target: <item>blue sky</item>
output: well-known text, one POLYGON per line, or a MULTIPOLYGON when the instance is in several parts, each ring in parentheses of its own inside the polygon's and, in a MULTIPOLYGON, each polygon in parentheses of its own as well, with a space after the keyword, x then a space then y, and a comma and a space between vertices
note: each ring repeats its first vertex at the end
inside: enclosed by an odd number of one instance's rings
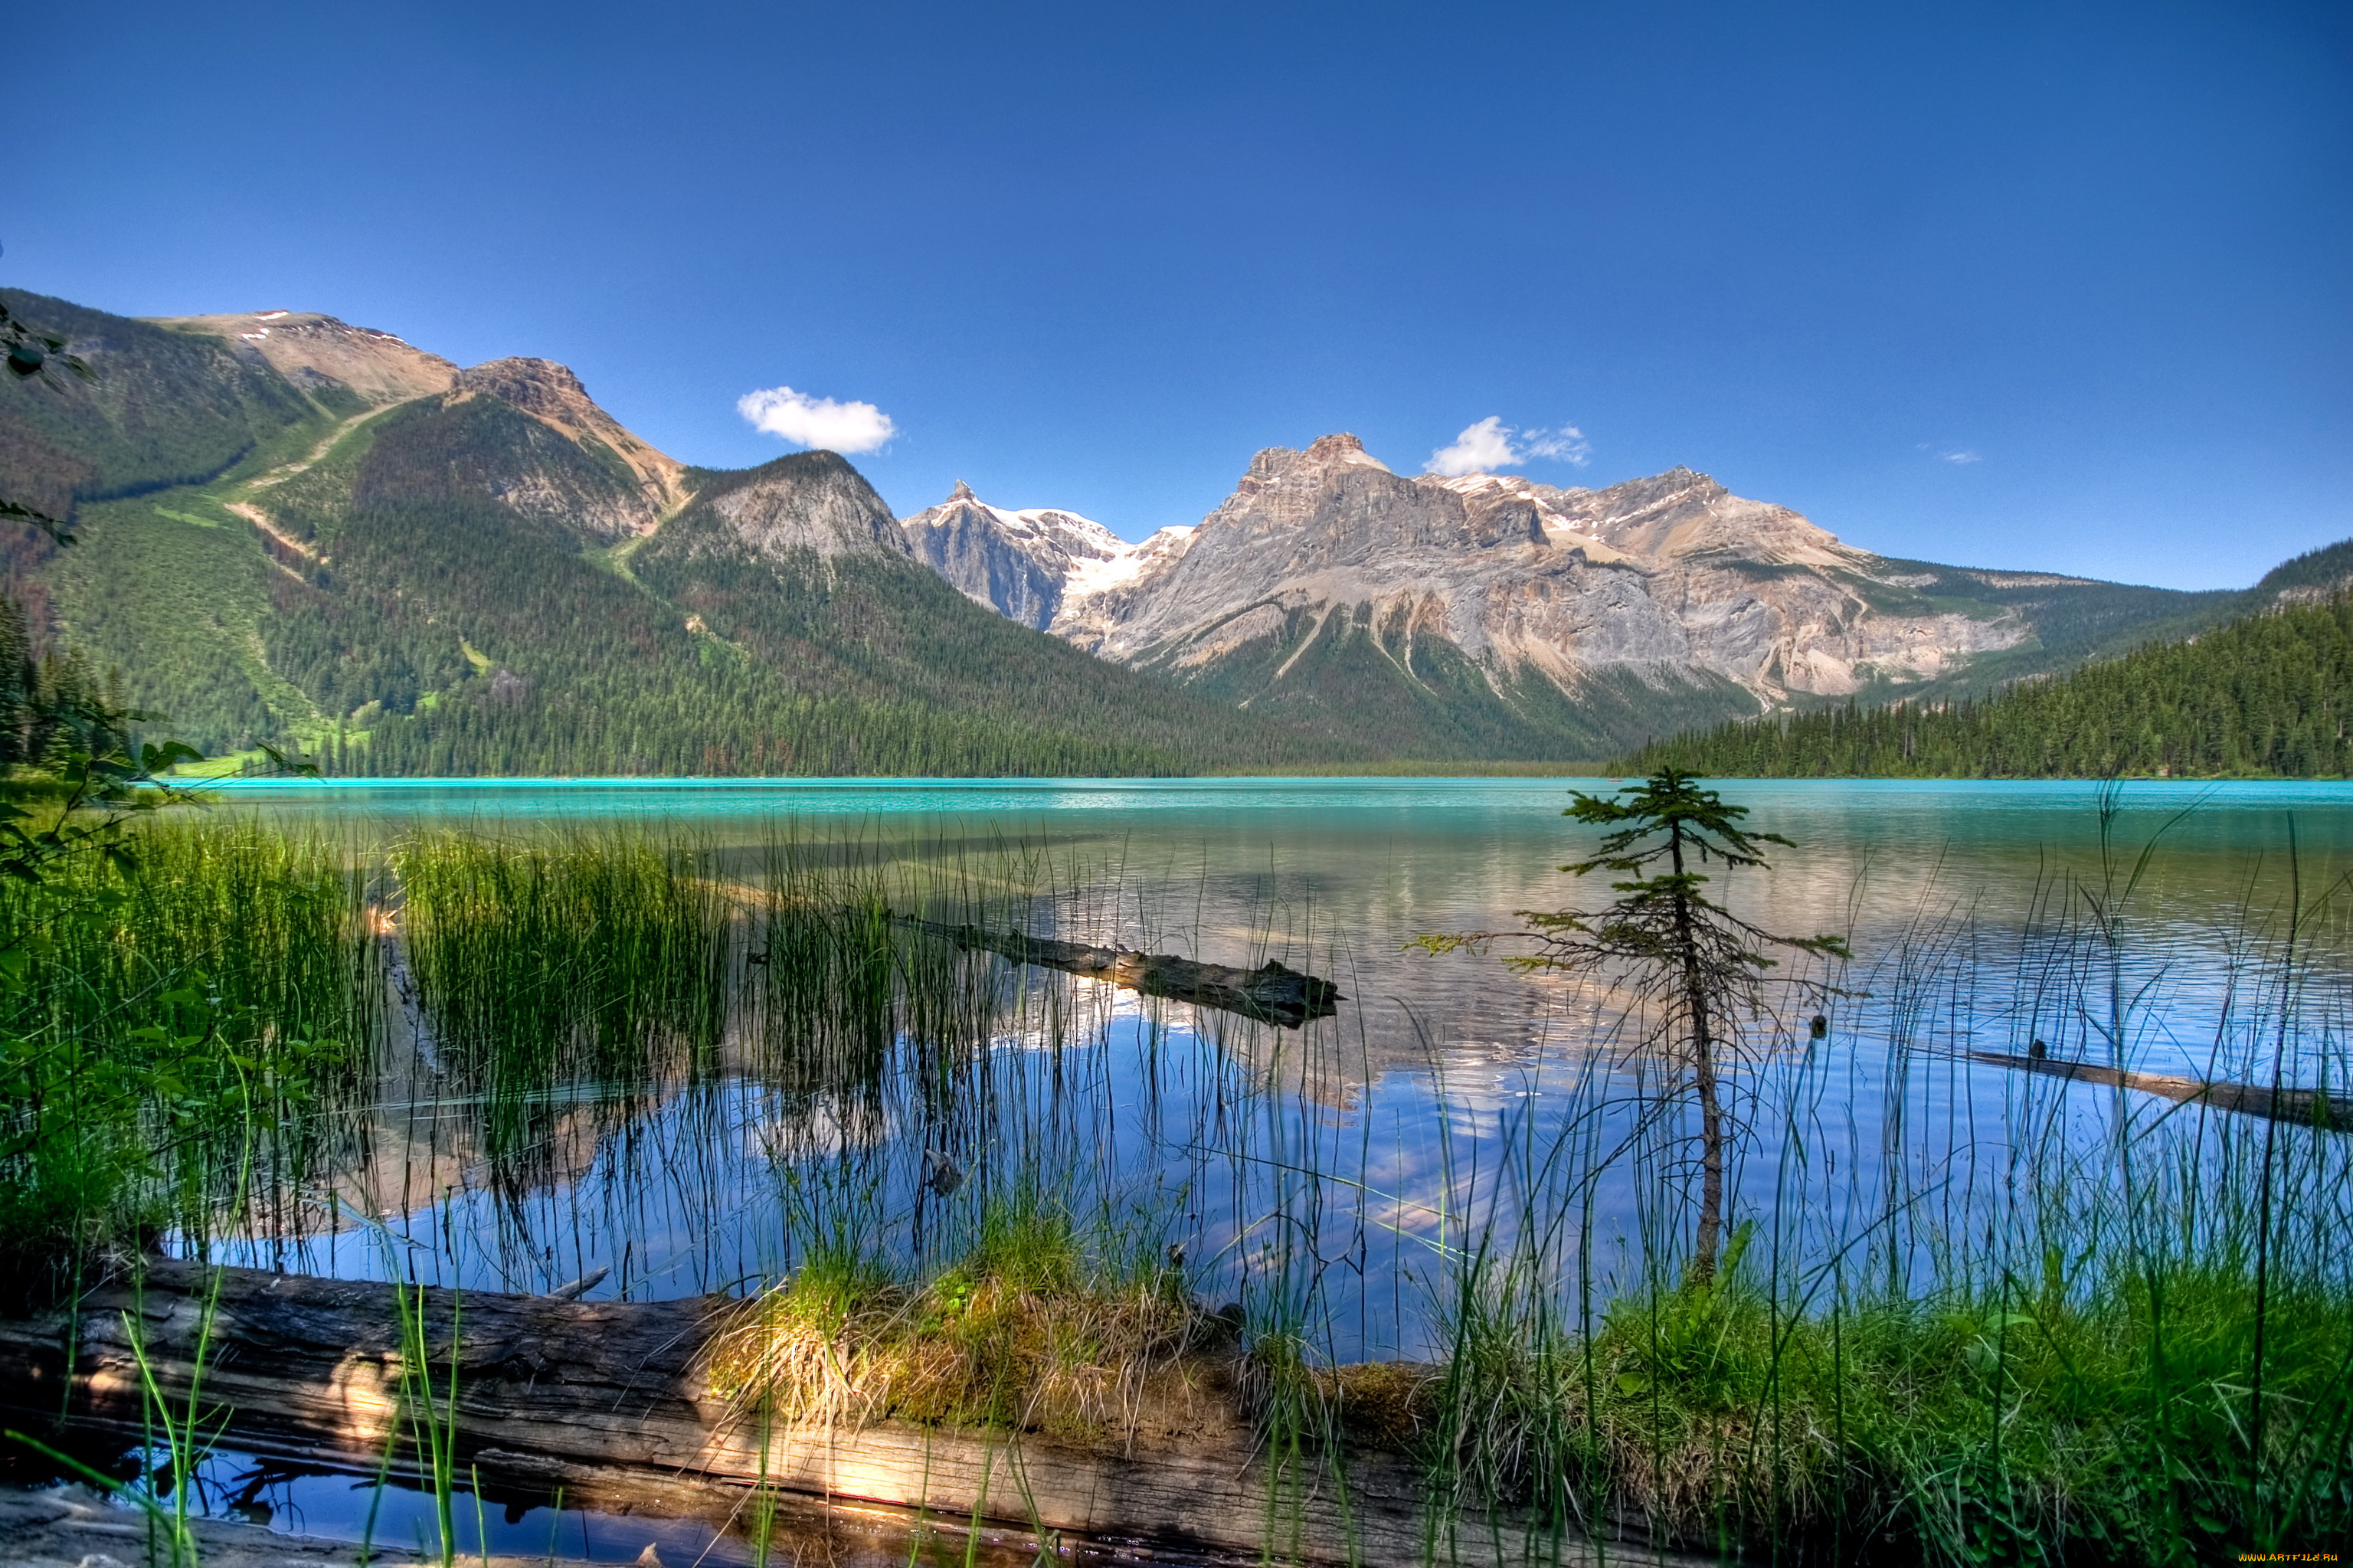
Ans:
POLYGON ((2342 5, 1107 6, 483 4, 48 5, 11 23, 16 92, 0 202, 0 281, 134 314, 318 308, 470 363, 512 353, 565 360, 626 424, 685 461, 733 467, 790 450, 738 412, 744 394, 775 387, 879 408, 897 433, 855 460, 903 514, 965 478, 998 504, 1068 506, 1134 537, 1214 507, 1259 449, 1348 429, 1404 471, 1489 418, 1545 482, 1600 484, 1685 463, 1887 554, 2200 587, 2244 585, 2282 557, 2353 533, 2353 10, 2342 5))

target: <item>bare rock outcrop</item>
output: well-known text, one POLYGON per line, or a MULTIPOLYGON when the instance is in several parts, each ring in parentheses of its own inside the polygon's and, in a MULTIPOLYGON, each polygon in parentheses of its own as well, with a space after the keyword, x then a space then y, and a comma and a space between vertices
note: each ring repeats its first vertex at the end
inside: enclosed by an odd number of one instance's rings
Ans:
POLYGON ((459 371, 455 383, 457 392, 494 396, 593 451, 600 446, 632 474, 648 511, 628 531, 644 532, 653 527, 661 514, 685 499, 684 465, 636 437, 589 397, 585 387, 570 367, 548 360, 509 356, 459 371))
POLYGON ((846 556, 872 555, 906 558, 913 551, 893 513, 853 466, 829 450, 801 452, 711 481, 663 535, 691 555, 716 549, 741 550, 777 563, 806 553, 826 560, 846 556))

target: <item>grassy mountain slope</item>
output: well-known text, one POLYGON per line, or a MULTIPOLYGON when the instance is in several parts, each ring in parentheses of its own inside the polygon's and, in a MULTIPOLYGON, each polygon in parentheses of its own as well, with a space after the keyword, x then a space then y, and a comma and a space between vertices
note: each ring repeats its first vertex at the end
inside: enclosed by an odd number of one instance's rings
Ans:
POLYGON ((94 371, 87 380, 58 374, 0 387, 0 492, 61 514, 75 503, 129 495, 212 480, 272 437, 328 411, 348 416, 362 407, 357 398, 327 391, 323 402, 297 390, 256 357, 240 356, 228 344, 16 291, 0 291, 11 313, 71 339, 71 347, 94 371))
MULTIPOLYGON (((1860 705, 1739 722, 1648 746, 1612 765, 1619 771, 1647 772, 1667 764, 1696 772, 1734 777, 2105 777, 2114 775, 2346 777, 2353 766, 2346 723, 2353 703, 2353 598, 2340 596, 2251 614, 2191 640, 2150 645, 2047 682, 2018 684, 1989 698, 1867 708, 1860 705)), ((2285 582, 2264 579, 2274 590, 2339 579, 2353 564, 2353 546, 2338 546, 2342 559, 2321 562, 2301 556, 2285 582)))
POLYGON ((259 633, 269 609, 270 564, 252 540, 250 526, 181 493, 83 507, 75 546, 54 555, 47 569, 54 617, 51 640, 87 652, 115 678, 128 705, 173 716, 173 733, 209 753, 296 731, 320 716, 308 698, 269 670, 259 633))
MULTIPOLYGON (((1860 701, 1935 702, 1981 695, 2018 681, 2063 673, 2092 662, 2118 656, 2147 642, 2186 638, 2245 611, 2252 605, 2247 590, 2188 591, 2043 575, 1948 567, 1934 563, 1890 559, 1884 565, 1903 584, 1896 590, 1906 608, 1932 606, 1981 617, 2013 612, 2031 628, 2031 636, 2015 647, 1973 656, 1952 673, 1932 681, 1900 683, 1878 681, 1860 694, 1860 701)), ((1883 600, 1892 592, 1883 583, 1857 581, 1858 591, 1883 600)))

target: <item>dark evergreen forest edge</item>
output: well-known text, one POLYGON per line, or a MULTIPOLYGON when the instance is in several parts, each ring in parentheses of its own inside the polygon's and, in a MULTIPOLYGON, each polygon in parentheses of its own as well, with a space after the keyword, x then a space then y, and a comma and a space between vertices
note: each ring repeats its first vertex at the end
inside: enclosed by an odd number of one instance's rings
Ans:
POLYGON ((2349 540, 2295 558, 2272 572, 2244 597, 2262 609, 2193 639, 2150 644, 2049 681, 2021 682, 1985 698, 1867 706, 1856 704, 1733 722, 1715 728, 1655 741, 1611 763, 1611 770, 1643 774, 1662 767, 1732 777, 2038 778, 2344 778, 2353 771, 2347 711, 2353 702, 2353 544, 2349 540))
MULTIPOLYGON (((594 440, 572 441, 495 397, 437 396, 378 407, 326 377, 290 380, 220 338, 3 291, 8 307, 88 348, 96 375, 0 388, 0 493, 74 520, 74 544, 0 524, 0 588, 16 607, 0 638, 12 691, 97 694, 158 716, 149 727, 230 758, 292 746, 336 775, 1056 775, 1584 771, 1630 739, 1710 720, 1746 695, 1732 686, 1599 679, 1574 702, 1533 680, 1499 693, 1467 662, 1416 666, 1406 701, 1356 701, 1396 669, 1393 629, 1337 617, 1305 654, 1313 675, 1281 711, 1238 711, 1232 693, 1106 663, 986 610, 907 559, 744 550, 712 523, 707 499, 752 478, 818 483, 838 457, 801 453, 743 475, 691 470, 697 495, 653 534, 610 545, 513 499, 530 492, 598 501, 633 482, 616 455, 594 440), (241 510, 266 501, 269 532, 241 510)), ((2246 594, 2183 595, 2111 584, 2067 598, 2020 588, 2037 634, 2027 652, 1996 656, 1884 708, 1862 701, 1659 740, 1606 767, 1642 771, 1662 761, 1718 774, 2043 776, 2122 772, 2344 774, 2332 687, 2344 674, 2342 608, 2307 605, 2171 647, 2126 650, 2353 574, 2353 562, 2323 551, 2284 567, 2246 594), (2057 681, 1974 697, 2012 661, 2113 659, 2057 681)))

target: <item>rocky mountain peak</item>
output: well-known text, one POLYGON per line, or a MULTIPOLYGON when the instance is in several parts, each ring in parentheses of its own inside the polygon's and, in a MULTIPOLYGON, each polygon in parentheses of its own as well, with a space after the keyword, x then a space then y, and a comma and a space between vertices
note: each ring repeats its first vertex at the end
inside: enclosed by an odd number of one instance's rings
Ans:
POLYGON ((1042 630, 1055 619, 1074 579, 1124 558, 1134 549, 1101 524, 1072 513, 1049 508, 1011 511, 983 503, 966 483, 959 480, 948 500, 902 521, 910 551, 969 598, 1022 623, 1042 630))
POLYGON ((540 358, 514 356, 490 361, 459 371, 455 377, 455 389, 496 397, 522 410, 544 418, 575 414, 581 406, 591 403, 585 387, 569 366, 540 358))
MULTIPOLYGON (((1165 668, 1183 678, 1223 682, 1250 701, 1279 694, 1309 645, 1336 659, 1340 638, 1366 635, 1381 644, 1366 679, 1422 682, 1422 659, 1466 660, 1507 708, 1542 680, 1574 705, 1599 681, 1618 681, 1634 727, 1651 690, 1664 702, 1682 693, 1726 711, 1794 692, 1842 695, 1875 680, 1931 679, 1972 654, 2013 645, 2027 634, 2018 619, 1947 614, 1932 606, 1882 617, 1849 586, 1878 565, 1791 510, 1736 496, 1708 475, 1683 466, 1596 490, 1552 487, 1516 474, 1397 475, 1370 457, 1354 436, 1334 433, 1300 450, 1270 447, 1192 536, 1132 558, 1115 582, 1080 573, 1051 630, 1106 657, 1165 668)), ((1299 703, 1314 709, 1324 673, 1300 675, 1299 703)))
POLYGON ((644 492, 649 513, 632 528, 638 533, 652 526, 656 516, 682 501, 686 496, 683 465, 636 437, 593 400, 575 373, 562 364, 539 358, 513 356, 491 361, 457 372, 451 390, 456 397, 482 396, 495 397, 575 441, 593 441, 612 451, 631 471, 644 492))
POLYGON ((1304 455, 1311 461, 1325 464, 1344 464, 1369 467, 1386 472, 1391 471, 1366 451, 1359 439, 1352 433, 1339 432, 1319 437, 1307 448, 1304 455))
POLYGON ((815 450, 788 455, 717 482, 702 491, 680 521, 689 521, 708 509, 752 552, 776 560, 805 550, 823 558, 849 555, 909 556, 909 544, 887 505, 853 466, 830 450, 815 450))
POLYGON ((1628 481, 1599 490, 1557 491, 1535 487, 1546 511, 1548 528, 1568 527, 1585 538, 1596 540, 1632 556, 1660 562, 1696 556, 1745 559, 1764 564, 1801 565, 1829 571, 1861 568, 1868 558, 1792 510, 1736 496, 1707 474, 1680 465, 1657 475, 1628 481))
POLYGON ((1303 450, 1280 447, 1263 449, 1255 455, 1242 482, 1245 490, 1294 480, 1318 485, 1334 473, 1356 471, 1387 475, 1393 471, 1367 452, 1357 437, 1345 432, 1321 436, 1303 450))

